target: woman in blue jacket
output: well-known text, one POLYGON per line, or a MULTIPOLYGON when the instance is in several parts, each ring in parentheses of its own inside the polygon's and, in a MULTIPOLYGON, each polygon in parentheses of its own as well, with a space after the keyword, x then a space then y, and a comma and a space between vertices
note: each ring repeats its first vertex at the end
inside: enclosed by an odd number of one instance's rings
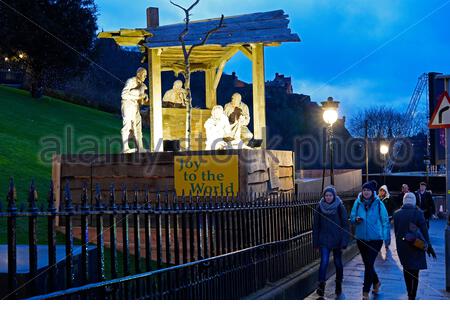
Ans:
POLYGON ((378 294, 381 284, 374 268, 374 263, 383 244, 383 241, 390 242, 390 225, 387 210, 382 202, 375 193, 376 187, 373 182, 366 182, 362 187, 362 191, 354 203, 351 214, 351 222, 356 225, 355 230, 355 236, 357 243, 365 268, 363 291, 363 299, 368 300, 370 290, 373 284, 373 293, 378 294))
POLYGON ((313 232, 313 244, 315 249, 320 251, 321 261, 319 271, 319 285, 316 292, 320 297, 324 296, 326 276, 329 261, 330 253, 333 252, 335 268, 336 268, 336 288, 335 293, 339 296, 342 292, 343 269, 342 258, 342 249, 347 248, 349 237, 348 214, 342 203, 341 199, 337 196, 335 188, 331 186, 324 189, 323 196, 320 201, 317 209, 314 213, 313 232))

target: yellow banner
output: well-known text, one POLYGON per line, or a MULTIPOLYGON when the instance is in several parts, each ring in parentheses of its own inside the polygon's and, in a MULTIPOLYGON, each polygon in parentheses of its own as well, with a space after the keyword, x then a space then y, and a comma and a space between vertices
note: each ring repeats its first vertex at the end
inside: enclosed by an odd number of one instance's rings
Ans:
POLYGON ((194 155, 192 156, 176 156, 174 160, 174 169, 175 187, 177 195, 181 196, 184 192, 186 196, 190 194, 202 196, 217 195, 236 195, 239 191, 239 180, 238 159, 238 155, 194 155))

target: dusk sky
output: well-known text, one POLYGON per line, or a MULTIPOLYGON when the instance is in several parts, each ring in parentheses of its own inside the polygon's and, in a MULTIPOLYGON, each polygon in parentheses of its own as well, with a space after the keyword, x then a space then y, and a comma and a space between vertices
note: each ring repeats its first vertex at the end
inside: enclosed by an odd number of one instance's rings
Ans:
MULTIPOLYGON (((313 101, 324 101, 329 95, 341 101, 340 115, 351 116, 356 109, 374 105, 387 105, 404 109, 408 103, 419 76, 423 73, 432 71, 450 73, 450 47, 449 34, 450 0, 348 0, 344 1, 330 0, 257 0, 253 1, 231 0, 201 0, 199 5, 193 10, 193 20, 249 13, 282 9, 290 16, 290 28, 301 37, 302 42, 284 44, 280 47, 266 48, 266 80, 272 80, 276 71, 293 78, 295 92, 310 95, 313 101)), ((182 22, 183 12, 171 5, 168 0, 134 0, 130 1, 118 0, 97 0, 99 13, 98 26, 106 31, 127 28, 146 27, 145 9, 150 6, 160 7, 160 25, 182 22)), ((251 82, 251 64, 242 54, 238 54, 228 64, 225 71, 229 73, 236 71, 240 79, 251 82)), ((186 6, 191 4, 193 0, 176 0, 180 4, 186 6)))

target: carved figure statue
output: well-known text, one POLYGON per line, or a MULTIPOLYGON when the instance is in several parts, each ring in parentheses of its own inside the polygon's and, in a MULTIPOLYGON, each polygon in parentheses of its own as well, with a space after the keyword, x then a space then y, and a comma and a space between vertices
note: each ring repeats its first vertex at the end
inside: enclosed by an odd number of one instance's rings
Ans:
POLYGON ((163 107, 174 108, 185 108, 186 106, 187 92, 183 87, 183 82, 180 80, 176 80, 173 85, 173 88, 169 90, 164 94, 163 101, 163 107))
POLYGON ((250 115, 248 106, 242 102, 242 97, 239 93, 235 93, 232 97, 232 101, 225 105, 225 113, 229 120, 231 127, 231 135, 234 140, 240 140, 247 144, 252 139, 253 135, 247 127, 250 122, 250 115))
POLYGON ((211 117, 206 121, 204 126, 206 130, 206 150, 222 150, 227 148, 227 143, 224 138, 230 142, 231 128, 228 118, 225 114, 222 106, 217 105, 212 108, 211 117))
POLYGON ((144 82, 147 76, 147 71, 143 68, 139 68, 136 73, 136 76, 127 80, 121 94, 122 100, 121 109, 123 121, 123 127, 121 131, 123 146, 123 153, 132 153, 137 151, 141 152, 145 151, 142 138, 142 121, 140 113, 140 104, 148 103, 149 99, 147 93, 147 87, 144 82), (131 135, 136 140, 137 149, 130 149, 129 144, 129 139, 131 135))

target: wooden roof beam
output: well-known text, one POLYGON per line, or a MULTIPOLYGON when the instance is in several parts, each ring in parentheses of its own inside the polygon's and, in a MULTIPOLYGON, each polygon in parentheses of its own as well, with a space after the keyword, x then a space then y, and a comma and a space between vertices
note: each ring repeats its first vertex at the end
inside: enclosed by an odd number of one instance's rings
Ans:
POLYGON ((253 61, 252 54, 253 52, 251 46, 245 45, 241 45, 243 46, 239 46, 239 50, 251 61, 253 61))

